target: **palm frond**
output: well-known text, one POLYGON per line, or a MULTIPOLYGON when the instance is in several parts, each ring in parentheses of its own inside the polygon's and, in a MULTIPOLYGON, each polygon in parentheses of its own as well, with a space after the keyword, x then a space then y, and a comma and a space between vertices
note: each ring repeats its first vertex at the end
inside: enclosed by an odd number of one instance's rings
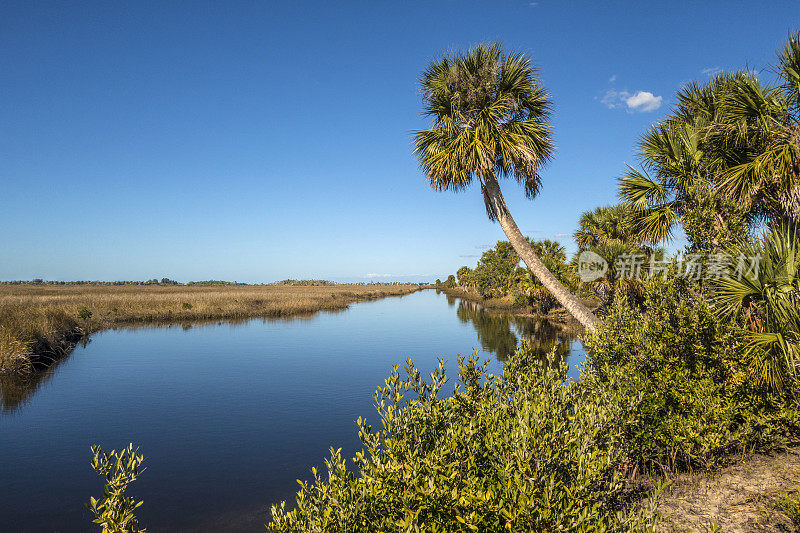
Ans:
POLYGON ((794 32, 789 35, 787 41, 778 54, 778 71, 784 81, 782 89, 784 96, 789 103, 794 113, 800 113, 800 32, 794 32))
POLYGON ((620 178, 618 178, 620 198, 637 210, 642 210, 647 209, 654 204, 662 203, 667 200, 667 190, 663 185, 655 181, 645 174, 637 170, 632 167, 628 166, 628 171, 620 178))
POLYGON ((718 314, 726 318, 738 318, 742 320, 741 334, 744 341, 746 352, 751 359, 751 370, 756 378, 776 390, 782 388, 787 379, 797 380, 800 357, 800 246, 797 241, 797 229, 789 225, 771 230, 755 244, 730 248, 726 253, 731 257, 743 257, 757 258, 758 270, 750 275, 742 275, 741 271, 709 282, 713 291, 712 301, 718 314))

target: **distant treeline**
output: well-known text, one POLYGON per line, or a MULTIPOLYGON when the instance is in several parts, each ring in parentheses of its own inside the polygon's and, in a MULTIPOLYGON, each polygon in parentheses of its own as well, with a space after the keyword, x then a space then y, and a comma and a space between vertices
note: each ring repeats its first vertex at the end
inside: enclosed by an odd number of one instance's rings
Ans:
POLYGON ((305 286, 323 286, 338 285, 338 283, 332 281, 326 280, 305 280, 285 279, 287 280, 278 281, 273 284, 278 285, 305 286))
MULTIPOLYGON (((275 282, 274 285, 306 286, 328 286, 341 285, 341 283, 327 280, 301 280, 287 279, 281 281, 275 282)), ((360 286, 383 285, 403 286, 410 285, 427 285, 427 283, 413 282, 374 282, 343 283, 346 285, 356 285, 360 286)))
MULTIPOLYGON (((103 286, 120 285, 184 285, 176 281, 165 277, 160 280, 155 278, 144 281, 90 281, 86 280, 70 281, 63 281, 45 280, 38 278, 30 280, 22 280, 0 281, 0 285, 99 285, 103 286)), ((199 284, 227 284, 230 282, 212 282, 190 282, 186 285, 199 284)))

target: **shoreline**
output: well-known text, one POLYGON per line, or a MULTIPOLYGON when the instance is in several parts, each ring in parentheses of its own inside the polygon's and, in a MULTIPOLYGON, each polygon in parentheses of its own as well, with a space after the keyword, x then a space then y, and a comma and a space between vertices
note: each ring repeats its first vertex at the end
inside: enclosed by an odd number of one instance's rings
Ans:
POLYGON ((121 286, 85 285, 63 286, 13 285, 0 287, 0 375, 24 376, 45 369, 69 354, 79 342, 100 331, 127 327, 189 324, 216 321, 222 322, 255 319, 277 319, 312 315, 322 311, 343 311, 353 303, 407 295, 427 288, 419 284, 399 285, 384 284, 366 285, 343 284, 336 285, 198 286, 121 286))
MULTIPOLYGON (((460 298, 478 304, 489 311, 535 320, 545 320, 577 336, 584 332, 584 327, 560 306, 558 306, 546 314, 536 313, 529 307, 521 307, 513 305, 510 297, 486 299, 479 295, 459 287, 451 288, 436 286, 436 290, 442 292, 448 296, 460 298)), ((593 309, 597 306, 593 302, 583 301, 593 309)))

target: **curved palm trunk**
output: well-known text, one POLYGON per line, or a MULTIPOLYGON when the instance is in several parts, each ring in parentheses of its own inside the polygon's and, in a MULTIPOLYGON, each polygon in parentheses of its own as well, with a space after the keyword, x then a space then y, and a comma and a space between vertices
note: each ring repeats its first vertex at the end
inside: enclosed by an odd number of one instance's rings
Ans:
POLYGON ((521 233, 510 213, 504 199, 495 175, 484 175, 485 184, 483 190, 487 204, 491 209, 516 252, 522 259, 530 270, 567 311, 588 330, 594 331, 599 321, 589 309, 580 302, 547 268, 534 252, 529 243, 521 233))

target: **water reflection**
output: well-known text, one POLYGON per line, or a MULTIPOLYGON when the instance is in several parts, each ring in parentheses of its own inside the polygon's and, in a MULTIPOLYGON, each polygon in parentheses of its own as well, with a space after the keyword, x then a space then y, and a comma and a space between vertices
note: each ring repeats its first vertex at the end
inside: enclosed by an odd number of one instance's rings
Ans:
POLYGON ((533 320, 525 317, 513 316, 489 311, 476 303, 448 296, 448 304, 453 305, 458 301, 457 316, 464 323, 470 323, 475 329, 479 340, 484 349, 496 354, 499 360, 504 361, 514 352, 521 340, 528 340, 530 344, 537 353, 546 354, 555 347, 558 354, 565 358, 569 354, 570 344, 576 337, 560 327, 545 320, 533 320))
POLYGON ((15 411, 30 400, 39 388, 50 380, 54 374, 57 367, 64 359, 63 358, 56 361, 48 367, 43 369, 37 369, 29 373, 22 375, 0 375, 0 412, 5 413, 10 413, 15 411))
MULTIPOLYGON (((463 323, 472 325, 476 332, 478 340, 484 349, 496 355, 498 361, 506 361, 522 340, 527 340, 537 353, 546 354, 555 347, 558 354, 565 358, 569 355, 571 342, 577 337, 546 320, 534 320, 526 317, 512 316, 486 309, 479 304, 445 294, 448 307, 455 308, 458 319, 463 323)), ((36 392, 55 375, 60 364, 67 360, 68 356, 53 362, 50 366, 23 376, 10 375, 0 376, 0 413, 12 413, 32 399, 36 392)), ((218 326, 224 324, 231 328, 243 327, 256 322, 268 323, 305 321, 314 317, 320 313, 311 313, 304 315, 256 319, 210 320, 168 325, 160 324, 135 324, 121 329, 137 329, 141 330, 170 328, 180 328, 187 332, 193 329, 218 326)), ((325 311, 323 314, 336 314, 341 310, 325 311)), ((89 339, 82 341, 84 347, 89 339)))
MULTIPOLYGON (((31 400, 35 393, 44 385, 49 382, 56 373, 59 366, 69 358, 68 354, 62 357, 51 358, 45 362, 38 362, 34 364, 32 370, 23 374, 0 374, 0 413, 6 414, 14 412, 31 400)), ((85 337, 76 344, 85 348, 91 340, 85 337)))

